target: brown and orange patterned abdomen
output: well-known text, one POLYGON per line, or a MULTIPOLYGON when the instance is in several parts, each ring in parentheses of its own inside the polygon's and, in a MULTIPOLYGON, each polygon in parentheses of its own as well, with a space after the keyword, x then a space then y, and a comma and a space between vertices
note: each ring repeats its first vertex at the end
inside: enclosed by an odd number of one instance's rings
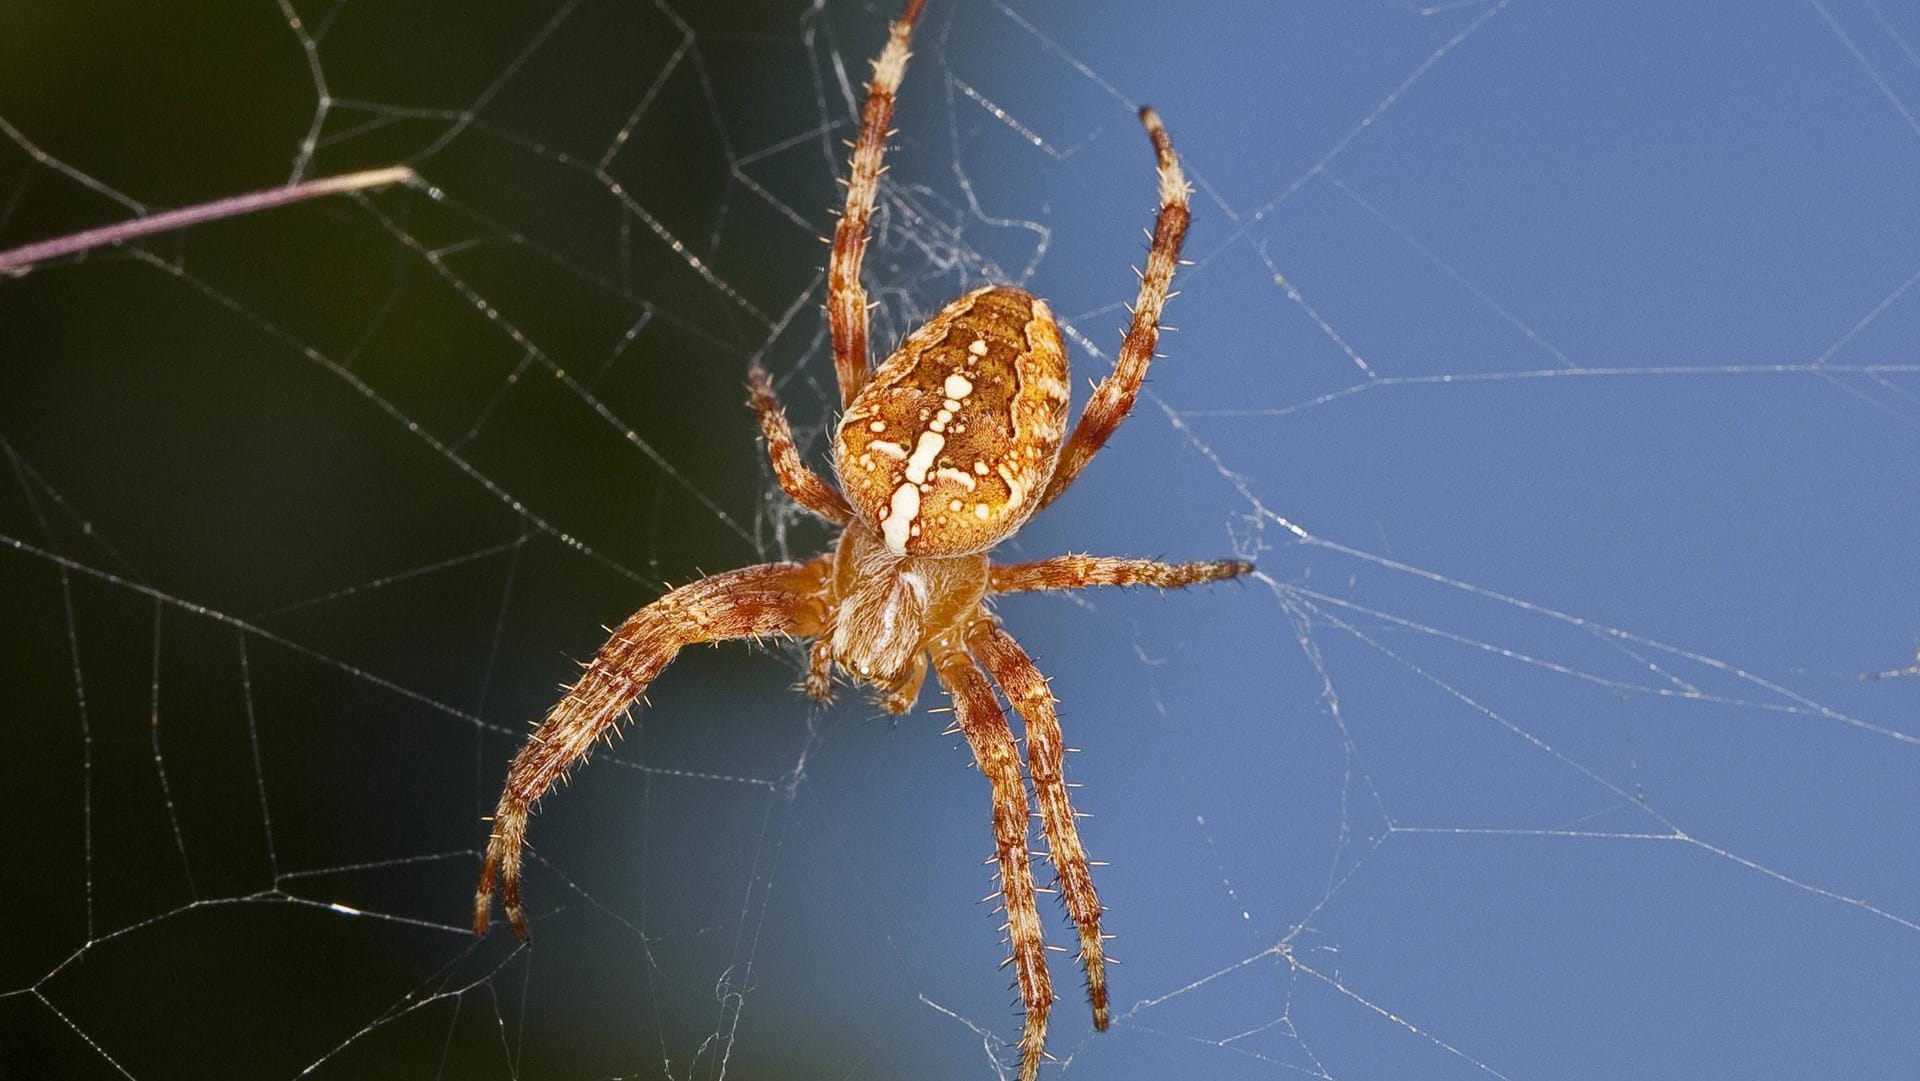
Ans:
POLYGON ((946 556, 985 550, 1016 531, 1036 508, 1053 470, 1066 429, 1068 402, 1068 363, 1054 318, 1044 302, 1017 287, 991 286, 977 289, 952 302, 913 334, 884 362, 841 419, 836 441, 836 464, 842 488, 856 512, 855 520, 874 532, 895 555, 946 556))

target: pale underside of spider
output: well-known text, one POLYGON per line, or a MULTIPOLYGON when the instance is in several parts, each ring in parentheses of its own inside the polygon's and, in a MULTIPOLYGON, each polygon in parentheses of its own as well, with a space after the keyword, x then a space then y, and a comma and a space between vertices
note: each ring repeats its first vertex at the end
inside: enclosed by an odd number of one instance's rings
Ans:
POLYGON ((1160 318, 1189 219, 1188 188, 1162 123, 1150 109, 1140 113, 1157 158, 1160 205, 1132 319, 1114 366, 1067 437, 1068 361, 1047 304, 1018 287, 983 286, 948 304, 874 371, 868 353, 868 302, 859 275, 891 117, 921 0, 910 0, 875 63, 851 159, 845 208, 832 241, 827 302, 842 412, 835 441, 838 488, 810 469, 798 451, 769 376, 755 365, 749 376, 752 399, 780 487, 799 505, 843 530, 832 551, 808 562, 765 564, 717 574, 671 591, 622 622, 513 759, 497 809, 475 899, 474 930, 487 934, 496 875, 514 931, 527 938, 520 883, 526 826, 536 802, 619 723, 631 705, 686 644, 771 635, 813 638, 805 691, 826 702, 835 668, 876 689, 879 703, 895 715, 910 711, 929 667, 952 698, 957 725, 991 786, 998 883, 1025 1022, 1020 1047, 1022 1081, 1032 1081, 1039 1069, 1053 996, 1028 848, 1028 803, 1014 737, 982 665, 1025 722, 1027 767, 1064 906, 1077 927, 1095 1028, 1109 1024, 1101 911, 1063 776, 1063 739, 1046 678, 985 606, 996 593, 1138 584, 1174 588, 1246 574, 1252 565, 1233 560, 1173 565, 1134 559, 1070 555, 1021 564, 992 564, 987 553, 1067 489, 1130 411, 1156 347, 1160 318))

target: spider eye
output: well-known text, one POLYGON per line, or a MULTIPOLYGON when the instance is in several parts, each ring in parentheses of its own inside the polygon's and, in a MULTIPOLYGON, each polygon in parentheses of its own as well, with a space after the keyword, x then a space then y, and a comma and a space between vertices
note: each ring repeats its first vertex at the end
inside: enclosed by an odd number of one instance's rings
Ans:
POLYGON ((882 365, 842 418, 835 443, 842 489, 859 517, 895 555, 950 556, 985 550, 1016 531, 1036 509, 1065 434, 1068 399, 1067 360, 1053 316, 1045 303, 1020 288, 989 286, 956 299, 915 332, 882 365))

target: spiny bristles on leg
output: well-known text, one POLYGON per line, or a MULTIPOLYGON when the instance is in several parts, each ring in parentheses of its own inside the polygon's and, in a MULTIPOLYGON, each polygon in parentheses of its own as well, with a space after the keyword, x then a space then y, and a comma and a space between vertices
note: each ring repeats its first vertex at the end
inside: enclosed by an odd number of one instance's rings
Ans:
POLYGON ((1143 106, 1138 114, 1149 135, 1156 154, 1162 206, 1187 205, 1191 189, 1185 178, 1180 162, 1172 147, 1171 141, 1158 114, 1152 108, 1143 106))
MULTIPOLYGON (((902 80, 907 62, 911 55, 908 50, 912 29, 922 9, 924 0, 907 0, 900 15, 889 27, 889 39, 879 55, 871 63, 875 73, 868 89, 890 95, 897 90, 902 80)), ((892 128, 886 128, 879 133, 882 140, 896 134, 892 128)))
POLYGON ((1036 907, 1027 836, 1027 803, 1017 752, 1007 720, 990 685, 966 652, 950 648, 933 659, 939 680, 952 697, 959 725, 981 770, 992 784, 995 855, 1006 920, 1002 927, 1011 946, 1011 959, 1025 1015, 1021 1044, 1020 1081, 1033 1081, 1038 1073, 1053 996, 1045 955, 1043 931, 1036 907))
POLYGON ((910 56, 908 46, 913 25, 921 10, 921 0, 908 0, 899 19, 892 24, 888 41, 873 64, 874 71, 861 112, 858 133, 849 162, 844 210, 836 229, 829 264, 827 302, 836 374, 843 408, 850 405, 870 376, 868 302, 860 277, 870 215, 874 208, 895 98, 910 56))
POLYGON ((992 565, 989 572, 989 589, 994 594, 1040 590, 1060 590, 1102 586, 1148 585, 1164 589, 1182 588, 1200 583, 1230 579, 1252 572, 1254 565, 1246 561, 1232 560, 1171 564, 1141 559, 1070 554, 1029 563, 992 565))
POLYGON ((1069 487, 1129 413, 1155 353, 1161 311, 1166 300, 1189 221, 1188 187, 1169 138, 1156 113, 1142 108, 1140 115, 1155 152, 1161 204, 1155 219, 1149 253, 1141 278, 1130 325, 1116 358, 1113 372, 1101 383, 1059 453, 1055 469, 1039 502, 1041 508, 1053 502, 1069 487))
POLYGON ((1044 1014, 1036 1015, 1029 1006, 1021 1043, 1021 1060, 1020 1081, 1036 1081, 1041 1061, 1045 1054, 1044 1050, 1046 1023, 1044 1014))
POLYGON ((1079 954, 1086 981, 1089 1000, 1092 1005, 1093 1023, 1096 1030, 1105 1031, 1109 1025, 1109 1013, 1108 994, 1105 977, 1105 964, 1111 960, 1104 956, 1103 939, 1113 937, 1101 934, 1097 925, 1080 927, 1081 946, 1079 954))
POLYGON ((1057 711, 1047 682, 1019 644, 993 620, 982 620, 969 632, 968 643, 1027 724, 1027 770, 1041 814, 1048 843, 1045 856, 1055 866, 1055 880, 1068 913, 1079 930, 1082 943, 1080 959, 1086 973, 1089 998, 1097 1028, 1105 1029, 1108 1015, 1108 998, 1100 940, 1101 907, 1089 871, 1089 863, 1076 826, 1077 815, 1068 798, 1063 777, 1063 742, 1057 711))
POLYGON ((748 371, 749 403, 757 414, 773 470, 782 490, 803 508, 833 524, 845 525, 851 517, 851 509, 841 492, 818 475, 806 464, 795 443, 791 429, 769 375, 757 362, 748 371))
POLYGON ((541 796, 564 780, 597 744, 607 739, 633 703, 685 645, 777 634, 817 634, 824 605, 821 598, 830 564, 825 557, 806 564, 768 564, 717 574, 674 590, 631 615, 597 652, 593 661, 548 714, 513 759, 493 819, 489 841, 474 898, 473 927, 477 934, 487 934, 494 886, 499 879, 509 920, 519 938, 527 938, 527 928, 520 897, 520 877, 527 822, 541 796))

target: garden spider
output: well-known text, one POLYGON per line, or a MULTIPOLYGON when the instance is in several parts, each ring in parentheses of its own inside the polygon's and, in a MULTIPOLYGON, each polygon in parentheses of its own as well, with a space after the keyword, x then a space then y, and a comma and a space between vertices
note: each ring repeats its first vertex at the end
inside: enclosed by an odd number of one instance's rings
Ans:
POLYGON ((1026 1010, 1019 1077, 1033 1081, 1041 1061, 1052 994, 1028 851, 1028 805, 1013 736, 982 664, 1026 723, 1027 764, 1065 907, 1077 927, 1095 1028, 1109 1021, 1101 913, 1062 774, 1063 741, 1046 679, 984 605, 989 595, 1103 585, 1178 587, 1245 574, 1251 563, 1226 561, 1170 565, 1145 560, 1069 555, 1022 564, 991 564, 987 553, 1068 488, 1129 412, 1153 354, 1160 316, 1189 219, 1187 184, 1160 119, 1146 108, 1140 114, 1158 160, 1160 206, 1131 324, 1114 365, 1067 439, 1068 362, 1049 306, 1016 286, 981 286, 947 305, 873 372, 868 353, 868 302, 859 273, 893 106, 922 0, 909 0, 876 61, 853 150, 845 209, 832 240, 827 303, 842 408, 835 444, 838 489, 803 462, 766 371, 750 370, 751 396, 779 484, 789 498, 843 530, 833 551, 807 562, 765 564, 718 574, 673 590, 626 619, 515 756, 500 797, 474 901, 474 930, 487 934, 496 875, 515 934, 528 937, 519 884, 526 827, 534 804, 604 737, 683 646, 775 634, 813 639, 805 691, 827 702, 834 666, 877 688, 879 704, 895 715, 910 710, 930 666, 953 700, 958 727, 991 785, 998 870, 1019 994, 1026 1010))

